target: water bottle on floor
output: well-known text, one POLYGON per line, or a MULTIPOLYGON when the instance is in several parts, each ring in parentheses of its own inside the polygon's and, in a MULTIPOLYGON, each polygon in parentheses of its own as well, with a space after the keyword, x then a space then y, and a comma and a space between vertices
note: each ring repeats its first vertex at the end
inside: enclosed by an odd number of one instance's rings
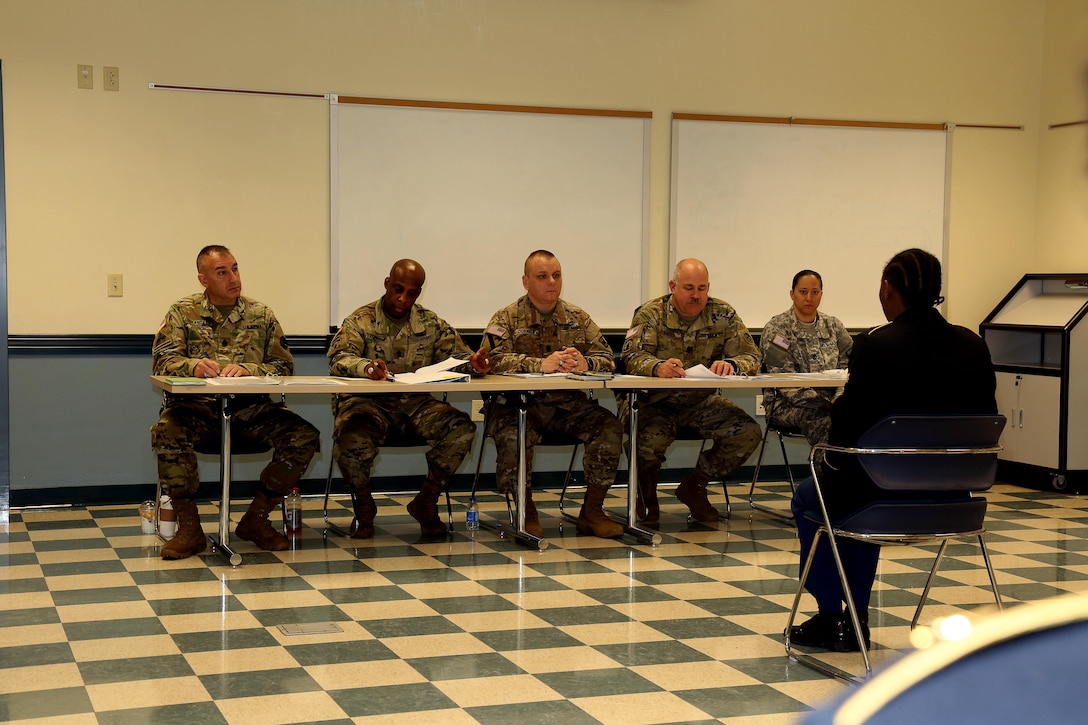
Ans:
POLYGON ((479 508, 474 494, 470 499, 469 505, 466 511, 466 529, 471 532, 478 531, 480 526, 479 521, 479 508))
POLYGON ((296 536, 301 534, 302 526, 302 502, 299 490, 296 486, 284 499, 285 521, 285 526, 286 534, 290 536, 296 536))

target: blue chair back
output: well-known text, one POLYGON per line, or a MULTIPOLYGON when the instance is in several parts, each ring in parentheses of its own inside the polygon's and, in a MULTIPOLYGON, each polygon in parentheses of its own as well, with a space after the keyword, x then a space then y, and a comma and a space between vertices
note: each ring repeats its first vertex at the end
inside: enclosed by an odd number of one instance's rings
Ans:
POLYGON ((1006 422, 1004 415, 989 415, 911 415, 891 416, 878 422, 860 438, 857 448, 904 450, 933 450, 933 452, 890 454, 858 454, 859 462, 874 484, 883 490, 941 494, 988 490, 996 477, 998 442, 1006 422), (986 452, 966 452, 971 449, 994 449, 986 452))

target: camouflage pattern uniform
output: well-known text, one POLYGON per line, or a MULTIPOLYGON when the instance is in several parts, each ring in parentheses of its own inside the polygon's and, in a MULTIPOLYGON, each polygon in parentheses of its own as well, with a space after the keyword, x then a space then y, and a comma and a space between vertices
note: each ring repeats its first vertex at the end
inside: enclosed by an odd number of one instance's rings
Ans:
MULTIPOLYGON (((343 395, 334 404, 334 454, 344 478, 358 491, 369 490, 371 467, 379 449, 391 433, 397 438, 417 436, 427 441, 428 478, 444 488, 472 446, 476 429, 467 414, 427 393, 396 393, 381 395, 343 395)), ((367 377, 363 369, 374 359, 383 359, 390 373, 404 373, 454 357, 468 359, 473 353, 452 327, 428 309, 413 304, 406 321, 395 321, 386 316, 380 299, 356 310, 347 318, 330 343, 329 371, 332 376, 367 377)))
MULTIPOLYGON (((763 330, 760 341, 765 371, 770 372, 816 372, 846 368, 852 346, 852 339, 841 320, 819 312, 811 326, 798 321, 792 309, 772 317, 763 330)), ((764 402, 771 419, 777 424, 801 429, 811 445, 826 441, 830 426, 830 411, 832 403, 839 392, 839 388, 808 388, 786 389, 764 390, 764 402)))
MULTIPOLYGON (((585 358, 590 371, 611 372, 615 369, 613 354, 599 328, 585 311, 560 299, 551 315, 544 316, 537 312, 526 294, 493 316, 485 333, 492 345, 492 372, 540 372, 543 359, 566 347, 576 348, 585 358)), ((584 445, 583 464, 587 486, 607 489, 614 481, 622 443, 622 427, 614 415, 580 391, 549 391, 530 395, 527 408, 526 477, 531 482, 533 450, 544 432, 560 433, 581 440, 584 445)), ((491 403, 488 434, 494 438, 497 451, 496 476, 500 492, 513 491, 517 478, 517 407, 500 396, 491 403)))
MULTIPOLYGON (((225 317, 203 292, 181 299, 170 308, 154 339, 152 371, 157 375, 192 376, 196 366, 206 355, 224 366, 237 363, 254 375, 292 375, 293 359, 280 324, 269 307, 248 297, 239 297, 236 305, 225 317)), ((164 491, 173 498, 194 496, 199 486, 195 449, 219 451, 221 430, 219 401, 214 396, 166 394, 158 423, 151 427, 152 447, 157 456, 158 474, 164 491)), ((285 465, 302 475, 319 446, 319 431, 279 401, 272 401, 268 395, 246 395, 236 396, 231 402, 231 432, 238 447, 274 448, 273 460, 266 471, 279 470, 285 465)), ((275 486, 278 476, 261 476, 275 486)), ((288 491, 273 491, 282 495, 288 491)))
MULTIPOLYGON (((721 478, 746 461, 761 441, 761 427, 742 409, 713 389, 658 391, 640 395, 637 449, 640 472, 655 478, 680 427, 692 429, 704 437, 713 438, 715 444, 700 455, 695 470, 710 478, 721 478)), ((622 350, 622 357, 628 374, 653 376, 656 366, 671 358, 682 360, 686 368, 700 363, 709 367, 715 360, 727 360, 738 374, 754 374, 760 370, 760 353, 749 331, 731 306, 717 298, 710 298, 705 308, 691 324, 684 322, 671 304, 671 294, 647 302, 636 311, 622 350)), ((629 410, 628 398, 625 394, 619 397, 621 419, 626 420, 629 410)))

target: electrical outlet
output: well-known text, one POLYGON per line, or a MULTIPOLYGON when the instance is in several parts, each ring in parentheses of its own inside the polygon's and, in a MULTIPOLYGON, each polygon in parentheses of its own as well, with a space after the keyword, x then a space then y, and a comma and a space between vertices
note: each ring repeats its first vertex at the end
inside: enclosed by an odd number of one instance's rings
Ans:
POLYGON ((119 68, 117 67, 103 66, 103 89, 107 91, 119 91, 119 68))
POLYGON ((484 420, 483 408, 484 402, 483 400, 472 400, 471 416, 471 420, 475 422, 483 422, 484 420))
POLYGON ((123 297, 123 274, 107 274, 107 293, 109 297, 123 297))
POLYGON ((93 66, 91 65, 77 64, 77 88, 82 89, 93 89, 93 66))
POLYGON ((755 412, 757 416, 765 416, 766 412, 764 404, 764 398, 763 394, 757 394, 755 397, 755 412))

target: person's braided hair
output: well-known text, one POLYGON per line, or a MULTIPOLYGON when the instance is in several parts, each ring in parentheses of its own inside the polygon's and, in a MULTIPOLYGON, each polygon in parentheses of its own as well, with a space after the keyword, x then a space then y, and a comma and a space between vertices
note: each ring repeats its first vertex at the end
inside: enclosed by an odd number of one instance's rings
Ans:
POLYGON ((944 299, 940 294, 942 281, 940 261, 933 254, 917 248, 912 248, 898 253, 888 262, 883 271, 882 278, 888 281, 900 294, 906 307, 911 308, 929 307, 941 304, 944 299))

